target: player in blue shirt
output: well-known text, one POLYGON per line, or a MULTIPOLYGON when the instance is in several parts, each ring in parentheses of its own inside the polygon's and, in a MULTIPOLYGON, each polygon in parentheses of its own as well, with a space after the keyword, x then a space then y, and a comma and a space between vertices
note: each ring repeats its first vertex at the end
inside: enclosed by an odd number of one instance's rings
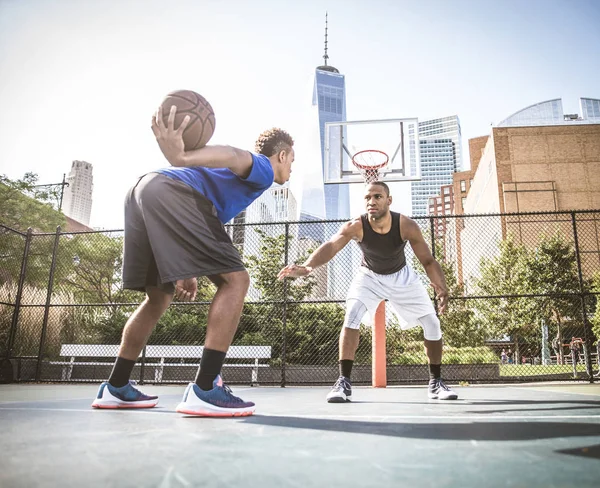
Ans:
POLYGON ((276 128, 262 132, 256 143, 256 154, 229 146, 211 145, 192 151, 184 151, 183 132, 190 120, 187 116, 178 129, 174 128, 176 108, 172 106, 166 127, 161 116, 153 116, 152 128, 160 148, 171 167, 146 174, 129 190, 125 203, 125 225, 123 275, 124 288, 146 292, 146 298, 126 323, 118 356, 109 380, 102 383, 92 406, 99 408, 153 408, 158 402, 158 397, 142 394, 129 380, 133 367, 153 329, 176 295, 179 300, 194 301, 197 290, 197 277, 206 276, 218 287, 208 313, 206 338, 200 365, 195 382, 188 385, 177 411, 185 414, 205 416, 244 416, 253 414, 255 406, 233 395, 228 387, 223 384, 220 374, 226 354, 238 325, 249 284, 249 276, 237 251, 223 225, 243 210, 274 183, 282 184, 289 180, 294 157, 293 140, 287 132, 276 128))

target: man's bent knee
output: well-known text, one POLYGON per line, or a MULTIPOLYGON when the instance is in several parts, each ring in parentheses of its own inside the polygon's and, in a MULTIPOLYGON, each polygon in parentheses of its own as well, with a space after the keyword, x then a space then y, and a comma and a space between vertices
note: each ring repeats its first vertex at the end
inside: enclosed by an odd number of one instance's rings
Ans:
POLYGON ((250 283, 250 278, 248 272, 245 270, 241 271, 238 271, 216 275, 209 276, 209 279, 219 288, 223 286, 233 287, 237 288, 246 293, 249 287, 250 283))
POLYGON ((150 286, 146 288, 146 292, 147 296, 146 300, 151 306, 165 310, 168 308, 173 298, 173 293, 168 292, 157 287, 150 286))
POLYGON ((363 318, 367 311, 366 306, 361 301, 354 299, 347 300, 345 317, 344 320, 344 328, 353 329, 359 329, 363 318))
POLYGON ((442 339, 442 333, 438 317, 434 314, 430 314, 417 319, 422 328, 424 334, 424 338, 429 341, 438 341, 442 339))

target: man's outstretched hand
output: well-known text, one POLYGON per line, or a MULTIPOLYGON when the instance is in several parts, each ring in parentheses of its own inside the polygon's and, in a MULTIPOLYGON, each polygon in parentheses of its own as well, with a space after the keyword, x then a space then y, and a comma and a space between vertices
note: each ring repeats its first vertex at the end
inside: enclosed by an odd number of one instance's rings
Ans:
POLYGON ((306 276, 312 272, 313 268, 301 265, 291 264, 282 269, 278 274, 278 279, 282 280, 287 277, 290 278, 294 278, 306 276))

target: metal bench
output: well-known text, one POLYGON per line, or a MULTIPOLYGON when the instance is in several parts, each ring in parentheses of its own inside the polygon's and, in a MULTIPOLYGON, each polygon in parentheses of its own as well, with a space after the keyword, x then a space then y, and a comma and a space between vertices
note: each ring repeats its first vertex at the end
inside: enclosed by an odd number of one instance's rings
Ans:
MULTIPOLYGON (((162 382, 165 367, 199 366, 199 361, 202 356, 203 346, 167 345, 146 345, 145 358, 160 359, 160 363, 146 363, 146 365, 155 367, 154 381, 158 384, 162 382), (176 358, 180 359, 191 358, 198 359, 198 363, 165 363, 165 359, 176 358)), ((77 344, 62 344, 60 353, 60 357, 69 357, 70 361, 52 361, 50 364, 63 366, 62 373, 62 380, 70 382, 74 366, 79 365, 109 365, 113 362, 103 361, 99 362, 93 361, 76 361, 77 357, 96 358, 110 358, 115 359, 118 353, 119 345, 77 344)), ((258 372, 260 367, 268 367, 268 364, 260 364, 260 359, 271 359, 271 346, 230 346, 225 359, 254 359, 253 363, 240 364, 238 363, 224 364, 224 366, 239 367, 252 367, 252 384, 258 383, 258 372)))

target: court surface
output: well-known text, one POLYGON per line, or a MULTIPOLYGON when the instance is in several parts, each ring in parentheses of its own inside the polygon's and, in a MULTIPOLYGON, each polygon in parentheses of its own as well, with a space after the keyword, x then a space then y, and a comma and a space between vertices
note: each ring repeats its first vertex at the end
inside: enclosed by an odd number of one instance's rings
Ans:
POLYGON ((250 388, 234 387, 233 392, 258 404, 255 416, 238 419, 212 419, 181 416, 174 411, 185 387, 143 385, 143 392, 161 395, 158 407, 147 410, 94 410, 90 406, 98 385, 0 385, 0 487, 100 486, 105 487, 329 487, 333 486, 490 487, 597 487, 600 483, 600 385, 576 384, 455 387, 461 399, 453 402, 429 401, 425 387, 353 388, 353 403, 327 404, 324 399, 329 387, 250 388))

